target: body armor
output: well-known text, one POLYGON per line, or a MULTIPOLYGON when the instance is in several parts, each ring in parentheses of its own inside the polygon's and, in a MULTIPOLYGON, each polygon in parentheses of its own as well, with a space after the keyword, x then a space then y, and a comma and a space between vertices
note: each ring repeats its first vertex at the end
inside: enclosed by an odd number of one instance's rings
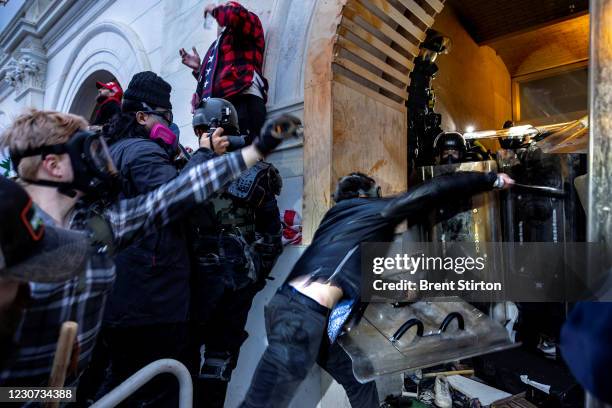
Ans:
POLYGON ((216 195, 206 203, 206 207, 197 212, 197 219, 195 225, 194 253, 199 269, 206 273, 219 273, 219 278, 224 280, 226 287, 237 290, 266 278, 282 248, 280 242, 280 230, 275 234, 257 233, 256 228, 256 212, 268 203, 279 193, 282 182, 277 169, 269 163, 259 162, 256 166, 244 173, 222 192, 216 195))

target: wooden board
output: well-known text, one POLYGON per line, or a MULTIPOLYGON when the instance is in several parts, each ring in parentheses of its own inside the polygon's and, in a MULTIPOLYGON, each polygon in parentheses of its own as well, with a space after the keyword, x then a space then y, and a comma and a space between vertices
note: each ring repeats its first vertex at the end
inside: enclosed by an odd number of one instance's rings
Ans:
POLYGON ((337 57, 333 59, 335 63, 363 78, 383 88, 405 100, 408 98, 408 93, 405 87, 402 89, 387 81, 355 63, 345 58, 337 57))
POLYGON ((360 171, 374 177, 381 186, 384 194, 392 194, 402 191, 406 188, 407 174, 407 162, 406 113, 392 108, 342 83, 334 82, 332 90, 333 100, 333 131, 334 135, 333 146, 334 157, 342 157, 342 159, 334 160, 331 177, 333 181, 353 171, 360 171))
POLYGON ((392 19, 403 28, 411 34, 415 36, 418 40, 423 41, 426 35, 424 30, 423 30, 418 27, 411 21, 385 0, 360 0, 364 3, 369 3, 378 8, 381 12, 385 14, 392 19))
MULTIPOLYGON (((308 54, 305 71, 304 112, 305 133, 304 150, 303 244, 309 244, 321 219, 332 204, 331 196, 338 178, 352 171, 361 171, 376 178, 386 195, 405 191, 407 183, 407 110, 405 104, 410 71, 414 68, 413 59, 419 52, 418 42, 425 40, 425 28, 420 27, 401 11, 386 0, 327 0, 319 2, 311 23, 308 54)), ((426 0, 425 9, 412 0, 396 0, 428 28, 433 22, 433 14, 442 10, 443 2, 439 0, 426 0)))
POLYGON ((345 30, 348 30, 361 39, 379 50, 403 66, 409 68, 411 71, 414 66, 411 60, 399 53, 370 33, 349 19, 344 17, 342 20, 341 26, 338 32, 341 35, 345 36, 345 30))
POLYGON ((427 13, 422 7, 413 0, 397 0, 408 10, 424 24, 429 27, 433 24, 434 20, 432 16, 427 13))
POLYGON ((407 112, 406 106, 391 99, 367 87, 362 85, 347 77, 341 74, 335 73, 334 76, 334 82, 343 84, 355 90, 376 100, 381 103, 386 105, 393 109, 403 113, 405 116, 407 112))
POLYGON ((338 28, 342 15, 342 9, 348 0, 320 1, 313 16, 308 41, 309 45, 306 58, 304 100, 304 182, 303 205, 303 244, 309 243, 320 221, 331 204, 331 174, 332 152, 332 98, 331 94, 332 80, 332 62, 334 45, 338 28))
POLYGON ((444 6, 443 2, 438 0, 425 0, 427 4, 428 4, 433 8, 436 13, 440 13, 442 10, 444 6))
POLYGON ((357 0, 354 0, 346 6, 343 14, 355 22, 357 17, 362 19, 374 29, 378 30, 394 42, 412 55, 417 56, 419 52, 419 47, 387 24, 377 16, 372 13, 357 0))
POLYGON ((403 73, 388 64, 377 57, 371 54, 351 41, 340 35, 336 43, 338 46, 348 51, 384 72, 394 78, 400 81, 405 85, 409 85, 409 73, 403 73))

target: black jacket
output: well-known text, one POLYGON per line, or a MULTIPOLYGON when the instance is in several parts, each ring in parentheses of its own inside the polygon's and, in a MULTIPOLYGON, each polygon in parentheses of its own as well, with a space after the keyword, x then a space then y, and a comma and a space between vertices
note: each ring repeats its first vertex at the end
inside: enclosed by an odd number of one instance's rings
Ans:
POLYGON ((406 219, 412 222, 439 204, 451 200, 455 200, 493 189, 493 185, 496 179, 496 173, 461 172, 434 178, 417 186, 405 193, 393 198, 357 198, 344 200, 338 203, 327 212, 315 234, 312 242, 294 266, 286 281, 287 282, 299 277, 308 275, 313 280, 328 281, 343 289, 344 297, 351 299, 359 298, 361 287, 361 267, 360 244, 366 242, 388 242, 393 240, 396 226, 406 219))
MULTIPOLYGON (((105 325, 113 327, 129 327, 152 324, 185 322, 188 318, 190 265, 187 244, 182 223, 178 222, 161 229, 157 232, 144 238, 117 254, 115 261, 117 270, 117 278, 106 307, 104 321, 105 325)), ((152 190, 172 179, 179 174, 172 162, 172 154, 165 148, 150 139, 136 138, 127 138, 118 141, 110 147, 112 157, 122 178, 122 190, 120 198, 130 198, 152 190)), ((204 161, 203 155, 197 151, 188 165, 190 167, 204 161)))

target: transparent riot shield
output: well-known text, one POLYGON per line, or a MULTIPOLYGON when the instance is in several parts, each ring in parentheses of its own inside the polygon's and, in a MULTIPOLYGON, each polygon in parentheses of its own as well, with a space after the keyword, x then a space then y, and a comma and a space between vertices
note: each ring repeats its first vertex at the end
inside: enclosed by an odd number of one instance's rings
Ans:
POLYGON ((366 382, 383 375, 422 368, 511 348, 519 345, 511 342, 505 329, 478 309, 458 298, 449 298, 430 301, 420 301, 412 304, 397 307, 387 303, 375 303, 369 304, 359 322, 348 328, 347 332, 337 339, 352 360, 354 373, 359 382, 366 382))
MULTIPOLYGON (((496 242, 501 241, 501 229, 499 213, 499 200, 496 192, 487 192, 470 197, 463 200, 454 200, 450 203, 441 205, 435 209, 436 216, 430 220, 429 233, 429 240, 435 242, 453 241, 474 242, 496 242), (435 218, 444 218, 441 221, 435 218)), ((486 172, 497 171, 496 161, 468 162, 457 164, 430 166, 418 167, 417 172, 417 182, 426 181, 441 175, 467 171, 486 172)))

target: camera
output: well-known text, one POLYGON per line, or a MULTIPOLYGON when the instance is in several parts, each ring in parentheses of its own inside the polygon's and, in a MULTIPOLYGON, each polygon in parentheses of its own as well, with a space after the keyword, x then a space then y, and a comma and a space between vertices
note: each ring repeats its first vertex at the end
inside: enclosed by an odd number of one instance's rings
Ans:
POLYGON ((211 138, 216 128, 221 127, 224 129, 224 136, 228 137, 229 145, 226 151, 230 152, 241 148, 246 145, 246 136, 240 134, 237 111, 233 105, 227 100, 220 98, 209 98, 201 103, 195 111, 192 120, 192 125, 194 129, 200 128, 204 130, 211 138))

